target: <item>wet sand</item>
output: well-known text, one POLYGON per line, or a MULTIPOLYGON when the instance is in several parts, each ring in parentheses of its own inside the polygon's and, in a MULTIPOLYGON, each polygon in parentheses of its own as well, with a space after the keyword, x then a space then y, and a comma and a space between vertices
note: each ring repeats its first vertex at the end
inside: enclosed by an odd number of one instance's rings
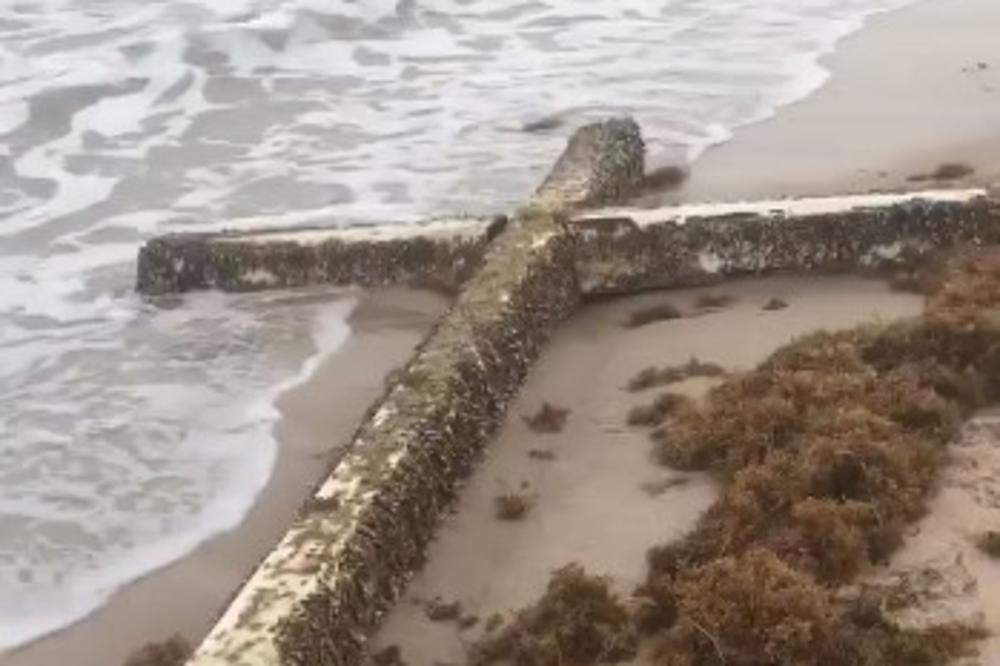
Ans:
POLYGON ((120 666, 129 654, 147 642, 164 640, 177 632, 196 645, 254 567, 283 536, 298 509, 338 459, 364 413, 382 391, 385 375, 408 360, 412 351, 447 305, 443 299, 433 294, 403 289, 389 289, 363 295, 350 318, 351 336, 337 351, 325 358, 308 381, 282 394, 277 403, 282 419, 274 426, 279 445, 278 460, 270 481, 239 528, 211 540, 186 557, 120 590, 105 607, 73 626, 0 657, 3 666, 120 666))
MULTIPOLYGON (((1000 4, 994 0, 922 0, 907 8, 873 17, 863 30, 844 40, 821 64, 832 73, 825 87, 800 102, 778 110, 776 117, 737 130, 732 141, 710 149, 693 164, 692 176, 682 190, 645 199, 652 204, 676 201, 738 200, 786 196, 926 188, 937 183, 907 181, 910 176, 934 170, 942 162, 964 162, 977 169, 970 178, 945 183, 964 186, 1000 183, 1000 41, 996 37, 1000 19, 1000 4)), ((650 154, 650 163, 655 167, 658 156, 650 154)))
MULTIPOLYGON (((694 357, 733 370, 750 369, 793 338, 816 330, 846 328, 862 323, 916 315, 923 309, 920 297, 891 292, 883 282, 847 276, 813 277, 742 280, 713 287, 642 295, 585 307, 560 329, 529 376, 527 384, 509 413, 503 431, 460 495, 457 512, 447 518, 430 549, 427 565, 416 577, 374 641, 375 648, 399 644, 404 660, 411 664, 464 663, 466 644, 480 636, 487 617, 521 608, 541 595, 552 571, 574 561, 593 573, 611 576, 616 588, 627 593, 645 576, 645 551, 652 545, 681 537, 716 498, 717 490, 708 476, 681 474, 653 462, 647 431, 625 425, 630 407, 649 403, 658 391, 631 393, 624 389, 629 379, 645 367, 683 363, 694 357), (555 434, 534 434, 522 420, 546 402, 572 410, 562 431, 555 434), (633 328, 622 327, 634 310, 666 301, 695 316, 633 328), (436 597, 461 603, 464 615, 481 619, 475 627, 462 631, 455 622, 430 622, 423 603, 436 597), (505 522, 495 518, 495 497, 511 492, 524 493, 534 504, 521 521, 505 522), (737 298, 732 307, 700 312, 693 302, 703 293, 723 294, 737 298), (785 310, 763 311, 762 306, 776 296, 790 304, 785 310), (552 461, 537 460, 530 455, 531 450, 551 450, 552 461)), ((675 387, 696 396, 708 388, 711 380, 691 380, 675 387)))

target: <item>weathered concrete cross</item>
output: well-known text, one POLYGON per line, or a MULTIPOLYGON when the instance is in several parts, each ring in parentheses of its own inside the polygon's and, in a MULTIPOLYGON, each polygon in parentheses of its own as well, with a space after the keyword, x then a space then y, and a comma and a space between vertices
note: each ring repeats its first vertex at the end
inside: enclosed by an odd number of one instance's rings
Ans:
POLYGON ((368 637, 421 561, 424 548, 476 455, 498 429, 508 405, 553 328, 586 297, 682 285, 730 275, 773 271, 870 270, 912 259, 949 243, 1000 241, 1000 205, 979 189, 675 207, 649 210, 593 208, 623 202, 642 183, 645 151, 638 126, 627 118, 582 127, 527 207, 508 220, 439 220, 420 225, 335 229, 316 228, 174 235, 152 240, 139 252, 139 291, 161 293, 203 288, 247 290, 318 283, 376 285, 398 283, 432 285, 459 292, 452 307, 362 423, 344 455, 305 512, 245 584, 191 660, 190 666, 343 666, 361 663, 368 637))

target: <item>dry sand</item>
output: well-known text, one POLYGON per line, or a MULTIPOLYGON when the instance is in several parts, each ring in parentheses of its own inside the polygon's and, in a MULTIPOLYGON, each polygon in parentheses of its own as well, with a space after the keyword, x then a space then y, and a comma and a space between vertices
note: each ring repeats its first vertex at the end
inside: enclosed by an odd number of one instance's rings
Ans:
POLYGON ((1000 4, 997 0, 923 0, 902 10, 873 17, 864 29, 843 41, 822 63, 833 74, 822 89, 798 103, 780 109, 771 119, 737 130, 733 140, 709 150, 693 164, 692 177, 680 191, 647 199, 650 204, 677 201, 737 200, 782 196, 925 188, 929 184, 908 182, 908 176, 931 171, 942 162, 966 162, 977 170, 972 177, 954 183, 987 185, 1000 181, 1000 4))
POLYGON ((283 394, 277 404, 282 415, 274 430, 280 446, 277 465, 267 486, 240 528, 214 538, 188 556, 122 589, 105 607, 67 629, 0 658, 5 666, 119 666, 133 650, 150 641, 161 641, 178 632, 195 644, 206 634, 214 620, 256 565, 283 536, 296 512, 339 457, 367 408, 383 390, 383 380, 391 370, 405 363, 446 305, 443 299, 431 293, 400 289, 390 289, 363 295, 349 321, 352 334, 345 344, 323 361, 309 381, 283 394))
MULTIPOLYGON (((682 475, 654 463, 646 431, 624 425, 629 408, 650 402, 657 390, 634 394, 624 390, 629 378, 647 366, 683 363, 694 357, 732 370, 749 369, 795 337, 815 330, 847 328, 860 323, 917 315, 922 309, 921 298, 892 292, 881 282, 854 277, 782 277, 736 281, 713 287, 638 296, 584 308, 560 329, 529 376, 527 384, 508 414, 503 432, 460 495, 457 512, 447 518, 430 549, 427 565, 416 577, 375 640, 375 648, 398 644, 409 664, 464 663, 465 645, 479 636, 486 619, 494 613, 508 614, 539 597, 553 569, 578 561, 593 573, 611 575, 617 588, 626 593, 645 577, 645 551, 652 545, 682 536, 716 497, 716 488, 706 475, 682 475), (562 433, 534 434, 522 420, 546 401, 572 410, 562 433), (455 622, 430 622, 421 602, 436 598, 460 602, 465 615, 481 618, 477 626, 462 632, 455 622), (667 301, 696 316, 629 329, 622 327, 635 309, 667 301), (523 520, 508 523, 494 518, 494 498, 507 492, 523 492, 535 501, 523 520), (716 311, 699 311, 692 305, 699 295, 710 292, 736 297, 734 305, 716 311), (768 313, 761 307, 775 296, 788 302, 789 308, 768 313), (555 458, 540 462, 528 454, 533 449, 550 450, 555 458), (667 488, 672 478, 686 481, 667 488)), ((710 382, 691 380, 681 387, 697 396, 710 382)))
POLYGON ((903 626, 919 629, 948 623, 981 624, 991 634, 979 647, 980 655, 963 663, 979 666, 1000 666, 1000 567, 1000 561, 991 559, 975 546, 976 538, 988 530, 1000 530, 1000 410, 991 410, 970 420, 950 448, 950 463, 942 472, 939 488, 929 504, 928 513, 908 534, 903 547, 893 558, 886 570, 873 573, 864 582, 877 588, 907 591, 913 603, 891 615, 903 626))

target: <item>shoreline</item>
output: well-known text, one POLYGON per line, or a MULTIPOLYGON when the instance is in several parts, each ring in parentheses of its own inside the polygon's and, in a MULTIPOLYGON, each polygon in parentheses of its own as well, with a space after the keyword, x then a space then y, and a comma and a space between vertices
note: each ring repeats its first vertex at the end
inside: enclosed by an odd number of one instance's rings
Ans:
POLYGON ((282 415, 272 430, 278 444, 277 459, 269 481, 238 528, 212 537, 184 557, 118 589, 106 604, 78 622, 1 655, 3 666, 48 666, 72 663, 76 666, 118 666, 146 643, 163 641, 177 633, 196 646, 246 578, 284 533, 301 507, 337 461, 367 409, 383 390, 384 378, 407 359, 445 307, 444 299, 435 294, 391 287, 374 293, 358 293, 358 304, 347 322, 351 333, 343 345, 321 359, 307 380, 282 392, 274 403, 282 415))
POLYGON ((833 53, 823 57, 819 63, 831 73, 825 85, 807 97, 780 108, 769 119, 737 128, 731 140, 710 148, 691 164, 690 178, 678 189, 641 196, 644 205, 812 196, 945 187, 989 186, 1000 181, 1000 47, 990 27, 1000 25, 1000 5, 990 0, 920 0, 912 5, 870 17, 863 28, 842 40, 833 53), (976 169, 970 177, 945 181, 913 182, 909 177, 927 173, 946 162, 966 163, 976 169))

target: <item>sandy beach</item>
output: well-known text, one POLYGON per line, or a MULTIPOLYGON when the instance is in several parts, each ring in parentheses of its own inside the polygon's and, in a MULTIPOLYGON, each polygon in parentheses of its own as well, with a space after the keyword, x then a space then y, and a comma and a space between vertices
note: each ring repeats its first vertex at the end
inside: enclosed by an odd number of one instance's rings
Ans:
MULTIPOLYGON (((428 565, 415 577, 405 597, 389 615, 375 642, 376 649, 398 644, 407 664, 464 663, 467 645, 482 635, 484 620, 497 613, 506 619, 539 596, 553 571, 575 561, 596 575, 608 575, 621 593, 628 594, 643 580, 650 539, 681 538, 717 497, 716 486, 706 473, 684 474, 655 463, 647 430, 626 426, 629 409, 647 403, 657 391, 627 392, 628 380, 646 367, 681 364, 692 358, 720 365, 728 371, 749 370, 796 337, 824 329, 842 329, 868 322, 886 322, 920 313, 922 298, 891 291, 883 282, 853 277, 792 277, 736 281, 715 287, 644 295, 586 307, 562 327, 531 373, 525 387, 509 413, 502 433, 460 496, 456 514, 447 518, 429 552, 428 565), (534 434, 522 420, 545 402, 572 410, 561 433, 534 434), (432 622, 424 611, 427 600, 459 601, 464 616, 480 618, 478 625, 464 631, 454 622, 432 622), (668 302, 688 316, 636 328, 622 328, 633 311, 668 302), (508 523, 495 518, 494 498, 505 493, 523 493, 534 503, 522 520, 508 523), (720 310, 702 311, 694 303, 704 294, 724 295, 736 300, 720 310), (782 298, 789 306, 779 311, 764 311, 761 307, 773 298, 782 298), (539 460, 529 452, 540 449, 551 452, 552 460, 539 460)), ((669 388, 697 398, 716 380, 695 378, 669 388)))
MULTIPOLYGON (((481 617, 518 608, 536 596, 553 569, 575 559, 615 577, 624 590, 641 578, 647 526, 669 520, 680 535, 716 497, 711 481, 696 475, 659 495, 640 489, 670 480, 672 474, 650 463, 646 435, 623 425, 631 397, 620 389, 629 376, 645 365, 702 357, 733 369, 748 368, 793 336, 822 328, 845 328, 865 320, 907 316, 920 310, 918 298, 890 293, 883 283, 843 277, 746 281, 719 288, 739 298, 730 310, 683 321, 673 337, 663 337, 655 325, 624 334, 620 324, 632 308, 662 299, 687 303, 696 292, 654 295, 588 307, 559 333, 509 415, 507 428, 463 494, 464 509, 449 520, 432 549, 430 560, 378 637, 379 645, 400 644, 411 664, 461 660, 464 646, 479 630, 462 633, 451 625, 429 624, 418 601, 439 596, 461 601, 466 611, 481 617), (497 493, 526 485, 527 492, 538 494, 540 509, 516 527, 483 519, 497 493), (567 431, 548 437, 528 434, 521 418, 545 401, 573 406, 567 431), (608 504, 630 507, 634 519, 610 524, 615 533, 592 533, 590 524, 609 524, 608 504), (761 305, 775 295, 792 304, 780 313, 761 313, 761 305), (528 459, 526 448, 551 447, 557 458, 547 462, 528 459)), ((908 180, 945 162, 968 163, 976 172, 955 183, 988 185, 1000 180, 1000 4, 993 0, 924 0, 908 8, 876 17, 823 61, 833 74, 824 89, 762 122, 739 129, 731 141, 709 150, 694 164, 691 179, 678 191, 644 197, 643 204, 909 189, 928 185, 908 180)), ((351 318, 351 339, 323 362, 313 378, 280 398, 279 461, 269 484, 240 528, 211 540, 189 556, 121 590, 104 608, 69 628, 0 657, 3 666, 118 666, 140 645, 178 633, 197 644, 241 582, 282 535, 298 509, 336 460, 362 415, 382 389, 384 377, 405 360, 447 304, 433 294, 393 289, 364 296, 351 318)), ((704 382, 687 387, 694 393, 705 389, 704 382)))
POLYGON ((106 606, 83 621, 1 657, 4 666, 52 666, 63 663, 78 666, 113 666, 124 663, 129 654, 148 642, 165 640, 177 632, 194 645, 207 632, 217 615, 271 547, 281 538, 298 510, 337 460, 369 405, 380 395, 386 375, 406 362, 415 347, 447 305, 443 299, 435 294, 404 289, 388 289, 361 295, 350 320, 351 335, 344 345, 325 359, 307 382, 285 392, 276 403, 282 416, 274 430, 280 446, 278 460, 269 483, 240 527, 205 543, 192 554, 120 590, 106 606))
POLYGON ((871 18, 863 30, 843 40, 835 52, 821 61, 832 74, 824 87, 800 102, 781 108, 773 118, 736 130, 734 140, 707 150, 693 165, 690 179, 681 190, 649 198, 648 203, 744 199, 927 188, 928 182, 910 182, 909 177, 930 172, 943 162, 965 163, 976 169, 972 176, 945 184, 960 185, 989 185, 1000 180, 1000 43, 996 39, 996 26, 1000 24, 1000 4, 989 0, 923 0, 911 6, 871 18))

